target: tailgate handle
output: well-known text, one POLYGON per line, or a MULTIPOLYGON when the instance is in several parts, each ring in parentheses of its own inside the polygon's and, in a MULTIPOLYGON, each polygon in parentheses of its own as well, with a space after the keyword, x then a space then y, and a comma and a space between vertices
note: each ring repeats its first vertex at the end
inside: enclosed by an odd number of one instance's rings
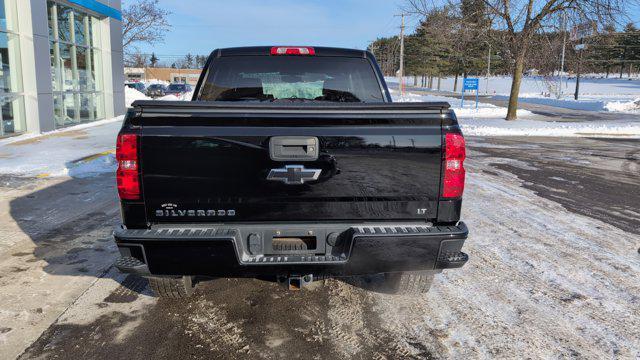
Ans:
POLYGON ((291 136, 275 136, 270 139, 269 147, 271 159, 277 161, 313 161, 317 160, 319 152, 319 142, 317 137, 291 136))

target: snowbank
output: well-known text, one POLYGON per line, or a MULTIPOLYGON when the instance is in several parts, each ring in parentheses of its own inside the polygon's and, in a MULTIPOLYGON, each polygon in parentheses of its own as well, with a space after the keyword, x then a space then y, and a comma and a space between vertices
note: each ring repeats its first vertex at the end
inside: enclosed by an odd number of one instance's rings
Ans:
POLYGON ((142 82, 146 85, 144 86, 147 87, 154 84, 161 84, 167 86, 171 83, 170 82, 162 80, 156 79, 148 79, 142 82))
POLYGON ((474 106, 461 108, 452 105, 460 104, 459 100, 452 98, 406 92, 404 96, 400 96, 397 90, 391 89, 393 100, 399 102, 444 101, 450 103, 457 116, 465 135, 478 136, 538 136, 571 137, 589 136, 596 137, 621 137, 640 138, 640 121, 623 121, 557 122, 542 121, 530 119, 533 114, 526 110, 518 110, 518 121, 505 121, 507 108, 483 103, 478 104, 478 109, 475 109, 475 103, 470 99, 469 104, 474 106))
POLYGON ((632 113, 640 113, 640 98, 630 101, 615 101, 609 102, 604 106, 607 111, 615 112, 632 113))
POLYGON ((6 139, 0 142, 0 152, 2 156, 0 163, 0 174, 8 174, 18 176, 37 177, 61 176, 84 177, 91 176, 102 173, 115 171, 115 162, 114 153, 116 136, 121 126, 123 115, 115 118, 71 127, 44 134, 30 134, 6 139))
MULTIPOLYGON (((397 102, 448 102, 453 110, 454 110, 458 118, 506 118, 507 108, 485 103, 478 103, 478 109, 475 108, 475 99, 470 98, 465 100, 465 107, 463 108, 459 107, 462 101, 450 97, 446 97, 430 95, 422 95, 405 91, 405 96, 400 96, 397 90, 391 89, 390 92, 394 101, 397 102)), ((520 109, 517 113, 519 117, 526 117, 532 115, 531 111, 520 109)))
MULTIPOLYGON (((640 79, 626 79, 582 76, 580 80, 580 96, 592 99, 606 99, 623 100, 621 98, 632 96, 632 98, 640 96, 640 79)), ((557 88, 559 83, 559 77, 525 76, 522 80, 520 91, 520 97, 543 97, 550 92, 551 87, 557 88)), ((493 76, 488 78, 479 76, 480 94, 487 94, 508 96, 510 92, 511 76, 493 76)), ((572 97, 575 89, 575 78, 563 77, 562 91, 568 98, 572 97)), ((441 78, 440 91, 453 91, 454 77, 441 78)), ((399 80, 395 77, 385 77, 386 82, 392 87, 397 89, 399 80)), ((413 77, 405 77, 405 86, 413 86, 413 77)), ((462 79, 458 78, 457 90, 460 91, 462 79)), ((434 80, 434 91, 438 80, 434 80)))
MULTIPOLYGON (((563 77, 562 88, 563 95, 558 99, 553 94, 560 86, 558 77, 525 76, 522 81, 519 98, 519 102, 533 103, 570 109, 590 111, 602 111, 629 112, 623 108, 619 110, 615 104, 637 99, 640 95, 640 80, 634 79, 604 78, 604 75, 592 74, 594 75, 581 77, 580 84, 580 92, 579 101, 573 98, 575 87, 575 78, 563 77), (614 104, 611 106, 607 106, 609 102, 614 104)), ((511 76, 491 76, 487 81, 487 77, 480 77, 480 94, 490 94, 496 99, 505 99, 509 96, 511 84, 511 76)), ((441 78, 439 91, 448 92, 453 91, 454 77, 441 78)), ((398 79, 394 77, 387 77, 386 80, 391 88, 396 90, 398 86, 398 79)), ((406 77, 405 82, 407 86, 413 86, 413 77, 406 77)), ((459 92, 462 80, 458 78, 457 92, 459 92)), ((435 80, 432 90, 436 90, 437 82, 435 80)))
POLYGON ((157 98, 157 100, 174 101, 190 101, 192 98, 194 93, 192 90, 191 92, 187 92, 180 95, 174 95, 172 94, 157 98))
POLYGON ((0 146, 27 141, 27 140, 38 141, 37 138, 42 138, 50 136, 63 136, 67 132, 71 132, 104 125, 113 123, 117 123, 118 128, 121 124, 124 119, 124 115, 117 117, 106 119, 96 121, 77 125, 63 128, 48 132, 44 132, 39 134, 35 133, 31 133, 15 136, 0 140, 0 146))
POLYGON ((613 137, 640 138, 640 121, 636 122, 609 122, 601 121, 579 122, 550 122, 522 119, 514 121, 508 121, 501 119, 484 119, 481 121, 471 121, 461 118, 459 121, 465 135, 478 136, 538 136, 561 137, 613 137))
POLYGON ((125 103, 127 108, 131 107, 132 103, 137 100, 149 100, 151 99, 141 92, 135 89, 129 87, 125 87, 125 103))

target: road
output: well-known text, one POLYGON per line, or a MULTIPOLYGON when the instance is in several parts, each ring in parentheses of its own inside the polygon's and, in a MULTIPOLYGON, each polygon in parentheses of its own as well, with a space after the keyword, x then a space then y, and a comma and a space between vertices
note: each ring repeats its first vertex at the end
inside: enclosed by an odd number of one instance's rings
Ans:
POLYGON ((120 274, 111 267, 117 253, 109 234, 119 217, 113 177, 28 179, 4 177, 0 180, 0 358, 176 358, 360 358, 364 359, 529 357, 640 358, 640 224, 640 140, 545 138, 469 138, 468 180, 462 214, 472 233, 465 247, 472 260, 462 269, 442 272, 428 295, 412 298, 372 293, 338 280, 329 280, 310 290, 290 293, 274 284, 250 279, 223 279, 200 284, 195 297, 188 303, 161 301, 152 296, 144 279, 120 274))

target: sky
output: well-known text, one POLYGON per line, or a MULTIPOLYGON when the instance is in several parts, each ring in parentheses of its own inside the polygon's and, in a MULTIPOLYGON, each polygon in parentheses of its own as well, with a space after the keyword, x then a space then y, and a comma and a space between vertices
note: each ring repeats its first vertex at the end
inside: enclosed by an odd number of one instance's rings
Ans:
MULTIPOLYGON (((303 45, 344 47, 365 49, 369 42, 380 36, 390 36, 399 32, 400 18, 392 15, 399 13, 401 0, 239 0, 160 0, 160 6, 172 13, 168 18, 173 27, 166 35, 164 42, 153 46, 140 46, 140 50, 145 53, 155 52, 161 60, 166 61, 177 55, 183 55, 188 53, 208 55, 214 48, 257 45, 303 45)), ((415 26, 415 20, 409 20, 409 24, 415 26)), ((125 4, 135 0, 127 0, 125 4)))
MULTIPOLYGON (((170 63, 179 59, 183 59, 185 54, 200 55, 207 55, 216 48, 258 45, 299 45, 343 47, 364 49, 372 41, 379 37, 399 34, 400 18, 393 15, 401 13, 401 7, 407 1, 399 0, 189 0, 159 0, 161 7, 171 12, 168 19, 173 28, 167 32, 164 42, 152 46, 146 45, 138 47, 144 53, 155 53, 161 61, 170 63)), ((407 33, 412 33, 418 22, 417 18, 407 18, 407 33)), ((634 6, 630 13, 639 15, 632 18, 640 18, 638 7, 634 6)), ((137 0, 123 0, 124 6, 137 0)))

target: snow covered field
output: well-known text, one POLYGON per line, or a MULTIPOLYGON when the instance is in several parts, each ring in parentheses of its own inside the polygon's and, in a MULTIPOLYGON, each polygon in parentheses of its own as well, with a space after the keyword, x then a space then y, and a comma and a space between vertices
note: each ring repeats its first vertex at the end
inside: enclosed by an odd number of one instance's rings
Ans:
POLYGON ((390 89, 393 99, 398 102, 443 101, 450 103, 457 116, 465 135, 480 136, 549 136, 560 137, 565 136, 622 137, 633 138, 640 137, 640 115, 637 120, 573 122, 556 122, 536 120, 532 113, 526 110, 518 110, 518 121, 505 121, 507 108, 480 102, 476 110, 474 100, 465 101, 465 107, 460 109, 460 100, 449 97, 429 95, 421 95, 406 91, 404 96, 400 96, 398 90, 390 89))
MULTIPOLYGON (((571 109, 593 111, 607 111, 633 113, 640 113, 640 104, 634 107, 634 102, 640 102, 640 79, 620 79, 612 77, 607 79, 599 76, 581 78, 579 101, 574 100, 575 78, 563 78, 561 99, 555 96, 559 82, 559 77, 547 78, 539 76, 523 77, 520 93, 519 101, 560 107, 571 109)), ((480 77, 480 94, 492 95, 497 99, 507 99, 510 91, 511 78, 506 76, 492 76, 487 83, 486 77, 480 77)), ((441 78, 441 85, 440 90, 450 92, 454 90, 454 77, 441 78)), ((385 77, 390 86, 397 89, 399 79, 392 77, 385 77)), ((405 77, 405 85, 413 86, 413 77, 405 77)), ((458 78, 458 91, 459 93, 462 79, 458 78)))
MULTIPOLYGON (((489 119, 502 118, 506 117, 507 109, 503 107, 496 106, 491 104, 483 103, 479 103, 477 110, 475 107, 475 100, 470 96, 465 101, 464 108, 460 107, 462 101, 450 97, 430 95, 422 95, 406 91, 403 97, 396 89, 389 89, 394 102, 446 102, 450 103, 451 107, 455 112, 458 118, 489 119)), ((517 113, 518 117, 525 118, 532 115, 530 111, 519 109, 517 113)))

